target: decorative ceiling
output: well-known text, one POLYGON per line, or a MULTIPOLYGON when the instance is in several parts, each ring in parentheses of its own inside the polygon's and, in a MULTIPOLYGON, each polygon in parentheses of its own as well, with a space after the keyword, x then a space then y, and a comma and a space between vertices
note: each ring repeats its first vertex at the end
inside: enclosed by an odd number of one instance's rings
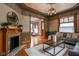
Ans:
MULTIPOLYGON (((48 15, 48 11, 50 7, 51 6, 47 3, 25 3, 26 6, 33 9, 43 13, 47 15, 48 15)), ((56 13, 63 12, 61 11, 67 10, 71 8, 77 4, 78 3, 55 3, 54 5, 53 3, 53 7, 56 9, 56 13)))

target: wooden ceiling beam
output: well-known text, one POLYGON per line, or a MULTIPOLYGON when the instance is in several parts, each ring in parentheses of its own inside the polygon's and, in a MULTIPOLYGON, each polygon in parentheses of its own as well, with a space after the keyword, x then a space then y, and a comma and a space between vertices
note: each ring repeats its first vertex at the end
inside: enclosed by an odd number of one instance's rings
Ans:
MULTIPOLYGON (((26 10, 30 12, 38 14, 43 16, 50 17, 51 17, 51 16, 46 14, 34 9, 27 6, 23 3, 17 3, 18 6, 24 10, 26 10)), ((58 15, 64 13, 77 9, 79 9, 79 3, 76 4, 76 5, 71 8, 67 10, 65 10, 53 15, 52 16, 58 15)))
POLYGON ((27 6, 23 3, 17 3, 18 6, 24 10, 26 10, 30 12, 38 14, 44 16, 48 16, 48 15, 39 11, 34 9, 27 6))

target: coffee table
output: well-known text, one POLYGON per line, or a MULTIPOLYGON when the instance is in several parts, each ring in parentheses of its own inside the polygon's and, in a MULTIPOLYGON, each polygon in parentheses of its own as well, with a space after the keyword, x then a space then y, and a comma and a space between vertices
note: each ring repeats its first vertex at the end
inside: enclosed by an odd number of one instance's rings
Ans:
POLYGON ((65 47, 64 40, 61 40, 57 42, 53 42, 53 40, 49 40, 43 43, 43 51, 49 53, 50 54, 53 56, 57 55, 58 53, 62 51, 65 47), (50 48, 50 49, 52 49, 49 47, 52 47, 54 51, 53 54, 52 54, 53 53, 46 50, 50 48), (55 51, 56 47, 61 47, 63 49, 60 49, 56 54, 56 49, 55 51), (45 49, 44 44, 48 45, 50 46, 46 48, 45 49), (62 44, 63 44, 63 47, 59 45, 62 44))

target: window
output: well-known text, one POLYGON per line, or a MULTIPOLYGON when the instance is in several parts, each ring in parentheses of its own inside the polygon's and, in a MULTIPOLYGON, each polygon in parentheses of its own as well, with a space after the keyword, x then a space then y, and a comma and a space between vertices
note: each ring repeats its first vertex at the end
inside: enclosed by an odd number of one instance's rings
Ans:
POLYGON ((64 20, 63 18, 64 22, 68 22, 68 18, 64 18, 64 20))
POLYGON ((64 17, 66 18, 61 18, 60 20, 60 24, 59 31, 62 32, 74 32, 74 17, 64 17))
POLYGON ((60 20, 60 24, 61 23, 64 21, 62 17, 60 20))

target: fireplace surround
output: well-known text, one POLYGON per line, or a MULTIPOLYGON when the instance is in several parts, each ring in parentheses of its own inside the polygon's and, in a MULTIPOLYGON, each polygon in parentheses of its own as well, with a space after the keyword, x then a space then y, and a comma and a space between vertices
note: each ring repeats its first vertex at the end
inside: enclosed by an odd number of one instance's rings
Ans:
POLYGON ((16 50, 16 48, 20 46, 20 38, 19 34, 17 35, 9 35, 8 40, 8 52, 9 54, 12 50, 16 50))

